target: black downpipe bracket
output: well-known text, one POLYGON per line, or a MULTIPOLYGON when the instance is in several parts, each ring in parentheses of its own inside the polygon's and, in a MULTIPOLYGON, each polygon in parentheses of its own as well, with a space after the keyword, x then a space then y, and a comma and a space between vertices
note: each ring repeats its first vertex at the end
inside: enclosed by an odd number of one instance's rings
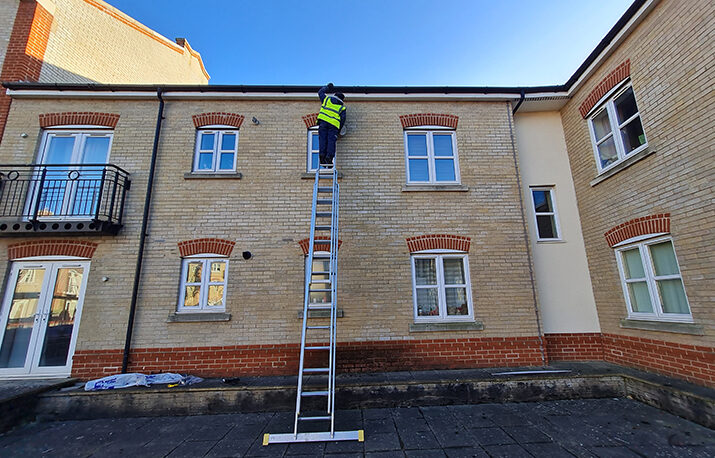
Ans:
POLYGON ((512 111, 512 115, 516 114, 516 113, 520 107, 523 102, 525 98, 525 90, 522 88, 520 92, 520 98, 518 102, 512 111))
POLYGON ((144 208, 135 273, 125 343, 122 364, 122 373, 127 373, 133 330, 140 280, 145 242, 146 238, 150 206, 155 170, 156 162, 158 154, 158 147, 162 124, 164 111, 164 100, 162 97, 162 88, 157 88, 157 96, 159 100, 159 107, 149 172, 144 208))

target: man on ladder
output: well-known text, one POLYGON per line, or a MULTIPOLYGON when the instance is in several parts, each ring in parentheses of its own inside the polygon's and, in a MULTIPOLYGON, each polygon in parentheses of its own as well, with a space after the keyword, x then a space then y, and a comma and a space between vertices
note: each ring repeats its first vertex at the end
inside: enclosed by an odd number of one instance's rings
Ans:
POLYGON ((318 93, 321 103, 321 108, 317 118, 318 120, 319 142, 319 151, 320 167, 333 168, 333 161, 336 151, 336 143, 339 133, 344 135, 344 131, 346 116, 346 108, 344 104, 344 94, 340 92, 335 93, 332 95, 326 95, 327 91, 332 93, 334 87, 331 82, 328 85, 320 88, 318 93))

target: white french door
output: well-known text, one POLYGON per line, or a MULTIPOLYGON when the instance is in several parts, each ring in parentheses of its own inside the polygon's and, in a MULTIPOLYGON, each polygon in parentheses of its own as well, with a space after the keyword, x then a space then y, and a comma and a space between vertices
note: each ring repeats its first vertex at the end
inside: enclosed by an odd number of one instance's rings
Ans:
POLYGON ((89 261, 24 261, 13 263, 0 315, 0 376, 5 378, 20 377, 69 376, 70 372, 89 268, 89 261))

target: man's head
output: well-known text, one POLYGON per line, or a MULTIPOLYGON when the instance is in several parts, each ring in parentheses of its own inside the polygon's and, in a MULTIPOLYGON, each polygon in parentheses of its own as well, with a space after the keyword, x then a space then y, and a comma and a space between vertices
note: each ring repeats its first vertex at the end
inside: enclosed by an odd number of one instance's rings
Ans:
POLYGON ((339 99, 344 102, 345 98, 344 94, 340 92, 338 92, 333 95, 339 99))

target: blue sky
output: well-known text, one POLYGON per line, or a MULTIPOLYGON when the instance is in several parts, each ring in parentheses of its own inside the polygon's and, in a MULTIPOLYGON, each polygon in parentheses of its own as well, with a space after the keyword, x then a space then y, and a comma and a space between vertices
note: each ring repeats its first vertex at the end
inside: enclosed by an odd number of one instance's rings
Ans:
POLYGON ((183 37, 201 54, 213 84, 321 85, 329 81, 339 85, 427 85, 522 86, 561 84, 565 82, 626 10, 633 0, 408 0, 316 1, 260 0, 204 0, 200 2, 185 0, 107 0, 112 5, 168 38, 183 37))

